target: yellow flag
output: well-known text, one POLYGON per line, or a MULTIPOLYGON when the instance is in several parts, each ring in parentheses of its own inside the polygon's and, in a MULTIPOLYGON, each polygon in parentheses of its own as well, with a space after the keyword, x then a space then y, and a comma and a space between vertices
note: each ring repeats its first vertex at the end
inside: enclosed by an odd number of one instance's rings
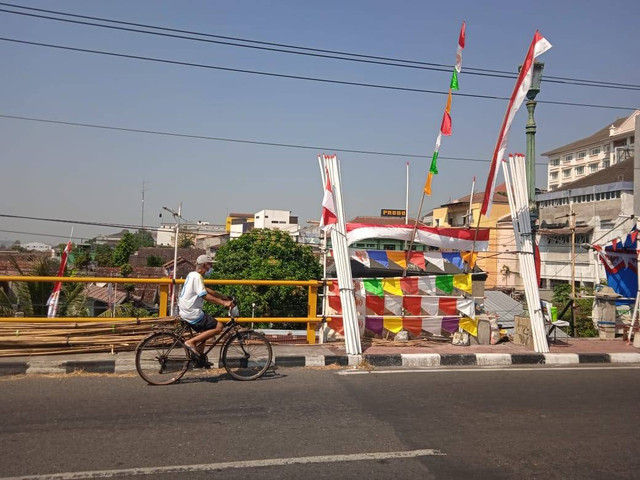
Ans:
POLYGON ((475 252, 466 252, 462 252, 461 256, 462 260, 469 264, 470 268, 472 268, 475 266, 477 259, 477 253, 475 252))
MULTIPOLYGON (((383 282, 383 288, 384 292, 394 295, 402 296, 403 294, 400 284, 400 278, 384 278, 382 284, 383 282)), ((388 258, 390 252, 387 252, 388 258)))
POLYGON ((428 195, 431 195, 431 182, 433 175, 433 173, 429 171, 427 179, 424 186, 424 193, 428 195))
POLYGON ((457 274, 459 275, 454 275, 453 280, 453 287, 466 292, 471 293, 472 291, 472 284, 471 275, 467 274, 457 274))
POLYGON ((406 253, 403 251, 387 251, 387 256, 389 260, 399 265, 404 268, 406 268, 406 253))
POLYGON ((473 336, 477 336, 478 329, 476 320, 466 317, 462 317, 459 322, 459 327, 466 331, 471 335, 473 336))
POLYGON ((393 333, 397 333, 402 330, 403 326, 401 317, 384 317, 383 324, 384 328, 393 333))
POLYGON ((448 95, 448 97, 445 109, 447 113, 450 113, 452 100, 452 93, 450 88, 448 95))

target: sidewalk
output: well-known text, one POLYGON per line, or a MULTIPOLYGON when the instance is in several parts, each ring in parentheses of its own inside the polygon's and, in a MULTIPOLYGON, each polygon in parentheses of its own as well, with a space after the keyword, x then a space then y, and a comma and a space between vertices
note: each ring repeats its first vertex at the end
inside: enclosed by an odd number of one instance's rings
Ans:
MULTIPOLYGON (((424 346, 405 346, 401 343, 385 345, 365 345, 362 356, 347 356, 342 342, 319 345, 273 345, 274 363, 277 367, 321 367, 333 365, 344 366, 356 366, 363 363, 373 367, 397 367, 412 368, 450 366, 475 366, 538 365, 559 365, 617 363, 640 364, 640 349, 635 348, 621 339, 611 340, 589 339, 569 339, 569 344, 551 344, 549 354, 538 354, 528 348, 510 343, 461 347, 449 344, 435 343, 424 346)), ((102 353, 7 357, 0 358, 0 375, 47 374, 62 374, 80 371, 95 373, 135 373, 134 352, 121 352, 116 354, 102 353)), ((216 367, 218 359, 212 356, 211 360, 216 367)))

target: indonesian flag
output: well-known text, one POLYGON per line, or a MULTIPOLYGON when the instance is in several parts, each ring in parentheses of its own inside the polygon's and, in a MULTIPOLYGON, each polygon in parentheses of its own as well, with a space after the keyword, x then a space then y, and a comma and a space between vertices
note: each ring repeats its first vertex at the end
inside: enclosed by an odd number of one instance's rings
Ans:
MULTIPOLYGON (((468 251, 472 250, 474 243, 475 230, 466 228, 444 227, 428 227, 419 225, 416 230, 414 241, 426 245, 460 251, 468 251)), ((349 245, 367 239, 394 239, 411 241, 414 226, 405 224, 391 225, 379 225, 369 224, 347 223, 347 241, 349 245)), ((489 229, 478 229, 478 233, 475 251, 484 251, 488 249, 489 229)))
POLYGON ((498 163, 503 157, 507 147, 507 138, 512 122, 526 95, 531 86, 533 74, 533 68, 534 62, 537 57, 551 48, 551 44, 536 30, 515 85, 503 120, 493 155, 489 175, 487 181, 483 202, 480 213, 488 217, 490 211, 495 188, 496 180, 499 170, 498 163))
MULTIPOLYGON (((48 307, 48 318, 53 318, 56 316, 58 305, 61 288, 61 282, 56 282, 53 290, 47 302, 48 307)), ((63 277, 65 268, 67 262, 68 254, 71 250, 72 246, 71 241, 69 241, 64 250, 61 257, 61 260, 58 272, 57 277, 63 277)))
POLYGON ((320 222, 320 228, 325 232, 329 230, 333 224, 337 224, 338 220, 335 211, 335 207, 331 185, 328 173, 328 170, 326 173, 326 183, 322 205, 322 216, 320 222))

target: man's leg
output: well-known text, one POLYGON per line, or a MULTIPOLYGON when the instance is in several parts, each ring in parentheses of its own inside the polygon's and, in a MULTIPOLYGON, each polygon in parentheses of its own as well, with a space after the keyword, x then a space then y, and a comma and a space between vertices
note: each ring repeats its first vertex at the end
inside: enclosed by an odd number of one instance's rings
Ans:
POLYGON ((204 352, 205 345, 207 340, 217 335, 221 332, 223 327, 221 322, 217 322, 216 328, 202 332, 188 340, 185 343, 188 347, 196 351, 201 354, 204 352))

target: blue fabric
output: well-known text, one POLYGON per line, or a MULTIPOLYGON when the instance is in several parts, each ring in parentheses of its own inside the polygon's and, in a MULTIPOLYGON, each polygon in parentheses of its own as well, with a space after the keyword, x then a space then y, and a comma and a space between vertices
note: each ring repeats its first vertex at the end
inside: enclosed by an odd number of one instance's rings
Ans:
POLYGON ((461 270, 464 269, 464 261, 463 261, 459 252, 443 252, 442 255, 443 259, 461 269, 461 270))
POLYGON ((367 251, 370 260, 373 260, 382 265, 386 268, 388 268, 389 264, 389 263, 386 251, 367 251))

